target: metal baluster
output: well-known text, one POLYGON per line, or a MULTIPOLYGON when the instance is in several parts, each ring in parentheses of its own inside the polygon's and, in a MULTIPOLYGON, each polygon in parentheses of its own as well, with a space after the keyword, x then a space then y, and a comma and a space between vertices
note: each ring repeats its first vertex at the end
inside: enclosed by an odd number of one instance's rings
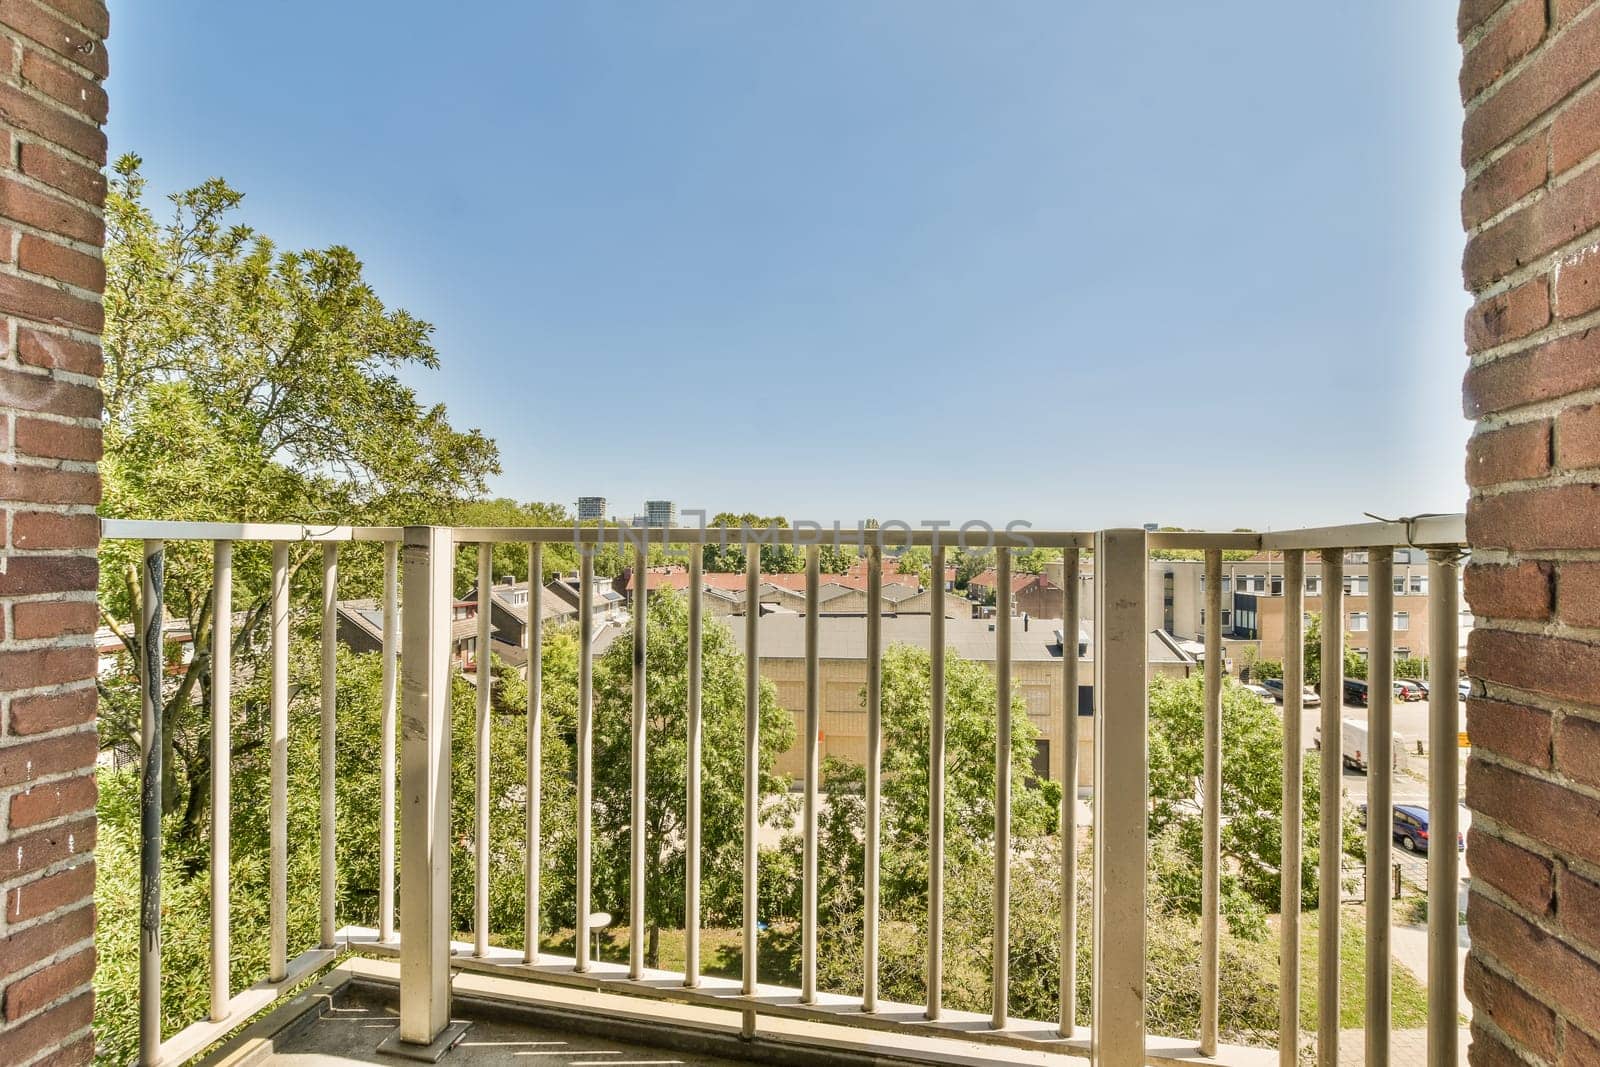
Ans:
POLYGON ((579 626, 579 705, 577 745, 578 753, 578 788, 576 821, 577 855, 575 938, 575 971, 584 972, 590 969, 589 920, 591 895, 592 821, 593 696, 592 687, 593 603, 593 548, 584 544, 579 547, 580 561, 579 626))
POLYGON ((276 541, 272 547, 270 610, 271 678, 270 703, 269 895, 269 980, 280 981, 287 975, 287 790, 289 631, 288 543, 276 541))
POLYGON ((646 871, 646 829, 645 825, 647 774, 647 621, 648 613, 647 548, 643 535, 635 548, 633 603, 633 647, 630 820, 630 932, 629 977, 636 980, 642 978, 644 962, 646 871))
POLYGON ((1202 858, 1201 963, 1201 1009, 1199 1050, 1203 1056, 1215 1056, 1218 1036, 1218 970, 1220 903, 1220 851, 1222 684, 1221 613, 1221 550, 1209 549, 1204 552, 1204 574, 1206 586, 1205 657, 1204 668, 1204 741, 1202 858))
POLYGON ((395 934, 395 874, 396 760, 398 647, 399 643, 398 595, 399 573, 399 543, 387 541, 384 545, 383 622, 381 679, 380 770, 381 778, 380 809, 379 940, 385 943, 393 942, 395 934))
POLYGON ((474 676, 476 685, 474 780, 475 784, 474 853, 474 956, 487 956, 489 945, 490 771, 491 749, 493 544, 481 543, 476 546, 477 558, 477 626, 474 676))
POLYGON ((803 808, 803 867, 801 1003, 814 1003, 816 998, 818 877, 818 799, 820 714, 819 635, 819 548, 812 544, 806 550, 806 613, 804 623, 805 653, 806 727, 803 808))
POLYGON ((930 688, 929 809, 927 996, 926 1017, 930 1020, 940 1019, 942 999, 942 954, 944 861, 945 741, 945 547, 937 543, 931 549, 932 592, 930 614, 930 688))
POLYGON ((1076 975, 1077 941, 1076 847, 1080 733, 1078 707, 1080 668, 1078 640, 1081 607, 1080 554, 1076 547, 1063 551, 1062 677, 1063 683, 1062 716, 1059 733, 1063 750, 1061 783, 1062 795, 1059 820, 1061 847, 1061 938, 1059 988, 1059 1034, 1071 1038, 1075 1026, 1077 991, 1076 975))
POLYGON ((1008 1020, 1010 875, 1009 862, 1011 817, 1012 667, 1011 630, 1011 549, 1003 545, 996 553, 996 648, 997 724, 995 776, 995 810, 991 1029, 1004 1029, 1008 1020))
POLYGON ((321 720, 320 755, 320 946, 326 948, 334 948, 336 927, 336 816, 335 807, 337 692, 337 611, 338 545, 328 541, 322 547, 323 570, 321 636, 321 683, 319 693, 321 720))
POLYGON ((703 551, 700 545, 691 545, 689 563, 688 698, 686 740, 686 799, 685 966, 684 985, 691 988, 700 985, 700 904, 702 813, 702 756, 703 734, 702 701, 703 551))
POLYGON ((1428 857, 1428 1064, 1452 1067, 1457 1062, 1459 989, 1458 924, 1459 859, 1456 845, 1459 833, 1459 696, 1460 552, 1453 548, 1429 552, 1430 628, 1429 760, 1430 834, 1432 844, 1428 857))
POLYGON ((1343 702, 1344 550, 1336 549, 1322 551, 1323 611, 1321 631, 1321 724, 1318 1023, 1317 1052, 1319 1067, 1337 1067, 1339 1019, 1340 937, 1340 893, 1342 842, 1342 706, 1343 702))
MULTIPOLYGON (((758 842, 760 787, 759 735, 760 731, 759 622, 760 607, 759 600, 760 567, 759 544, 746 543, 745 645, 745 725, 742 988, 743 995, 752 995, 757 991, 758 911, 758 842)), ((742 1032, 747 1036, 753 1036, 753 1013, 746 1012, 742 1032)))
POLYGON ((526 630, 528 671, 527 692, 526 774, 527 778, 524 926, 524 963, 538 964, 541 932, 541 902, 540 898, 542 809, 542 543, 534 542, 529 547, 529 589, 526 630))
POLYGON ((865 813, 863 963, 863 1012, 877 1011, 878 989, 880 877, 882 726, 881 714, 882 666, 882 547, 874 543, 868 548, 866 641, 867 647, 867 750, 865 813))
POLYGON ((159 540, 146 540, 143 545, 140 633, 141 681, 141 785, 140 808, 141 842, 140 862, 139 1027, 141 1063, 157 1064, 161 1045, 161 830, 163 763, 164 573, 164 544, 159 540))
POLYGON ((230 972, 231 943, 230 918, 231 878, 231 739, 232 541, 216 541, 213 546, 213 620, 210 674, 212 731, 211 742, 211 788, 212 824, 210 848, 211 880, 211 1020, 220 1022, 226 1015, 231 995, 230 972))
POLYGON ((1392 861, 1393 711, 1393 547, 1373 547, 1368 550, 1370 629, 1368 665, 1368 799, 1366 877, 1365 1067, 1387 1067, 1390 1058, 1391 970, 1390 928, 1391 894, 1387 890, 1392 861))
POLYGON ((1282 795, 1283 825, 1280 867, 1280 944, 1279 1067, 1297 1067, 1300 1001, 1300 937, 1301 921, 1304 747, 1303 734, 1305 566, 1303 549, 1285 552, 1285 615, 1283 661, 1283 776, 1282 795))

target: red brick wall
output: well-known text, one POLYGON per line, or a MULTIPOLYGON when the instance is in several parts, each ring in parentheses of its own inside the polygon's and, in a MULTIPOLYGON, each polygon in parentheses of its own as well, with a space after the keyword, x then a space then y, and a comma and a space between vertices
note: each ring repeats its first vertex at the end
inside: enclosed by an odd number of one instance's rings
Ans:
POLYGON ((0 901, 0 1064, 77 1064, 93 1058, 92 1015, 96 664, 94 649, 100 396, 100 350, 105 139, 106 10, 100 0, 0 0, 0 360, 0 901))
POLYGON ((1594 0, 1465 0, 1461 5, 1464 189, 1461 208, 1468 238, 1462 271, 1476 301, 1466 320, 1465 412, 1477 425, 1467 455, 1468 531, 1474 554, 1466 575, 1466 598, 1480 621, 1471 638, 1469 666, 1483 687, 1467 708, 1472 744, 1466 799, 1474 814, 1466 859, 1473 878, 1468 917, 1473 946, 1466 972, 1467 993, 1475 1007, 1471 1059, 1479 1064, 1516 1062, 1512 1054, 1551 1064, 1600 1063, 1600 365, 1600 2, 1594 0))

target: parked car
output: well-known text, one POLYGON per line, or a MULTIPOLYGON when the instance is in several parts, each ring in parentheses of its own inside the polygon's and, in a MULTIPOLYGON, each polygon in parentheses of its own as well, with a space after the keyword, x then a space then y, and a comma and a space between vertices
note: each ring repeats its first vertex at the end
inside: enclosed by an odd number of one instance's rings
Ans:
MULTIPOLYGON (((1409 852, 1427 852, 1429 847, 1429 813, 1425 807, 1407 804, 1398 804, 1394 806, 1393 831, 1395 841, 1409 852)), ((1457 851, 1464 851, 1464 838, 1458 831, 1457 838, 1457 851)))
POLYGON ((1425 680, 1419 679, 1401 679, 1418 687, 1421 691, 1423 698, 1427 698, 1431 692, 1429 683, 1425 680))
MULTIPOLYGON (((1284 701, 1284 684, 1282 678, 1271 678, 1263 681, 1263 686, 1270 691, 1270 695, 1281 705, 1284 701)), ((1320 705, 1320 697, 1311 687, 1307 686, 1302 689, 1302 707, 1316 707, 1320 705)))
POLYGON ((1395 680, 1393 684, 1395 697, 1404 701, 1422 701, 1426 696, 1426 691, 1413 680, 1395 680))
MULTIPOLYGON (((1358 719, 1343 718, 1341 729, 1341 755, 1343 765, 1347 768, 1366 773, 1368 769, 1368 756, 1370 749, 1367 723, 1358 719)), ((1403 758, 1404 742, 1399 733, 1392 733, 1391 768, 1399 769, 1403 758)), ((1319 724, 1314 730, 1314 747, 1319 750, 1323 748, 1321 728, 1319 724)))
POLYGON ((1360 679, 1346 678, 1343 683, 1344 697, 1344 703, 1364 706, 1368 705, 1368 687, 1366 681, 1360 679))
MULTIPOLYGON (((1430 826, 1428 810, 1423 806, 1408 804, 1396 804, 1393 808, 1392 830, 1394 841, 1409 852, 1428 852, 1430 826)), ((1363 829, 1367 824, 1367 807, 1364 803, 1359 806, 1359 822, 1363 829)), ((1464 837, 1458 830, 1457 839, 1458 852, 1464 850, 1464 837)))
POLYGON ((1260 698, 1267 701, 1272 701, 1275 697, 1273 692, 1265 686, 1252 683, 1247 683, 1242 687, 1247 691, 1260 698))
POLYGON ((1460 679, 1458 685, 1458 693, 1461 700, 1469 699, 1471 686, 1469 679, 1460 679))

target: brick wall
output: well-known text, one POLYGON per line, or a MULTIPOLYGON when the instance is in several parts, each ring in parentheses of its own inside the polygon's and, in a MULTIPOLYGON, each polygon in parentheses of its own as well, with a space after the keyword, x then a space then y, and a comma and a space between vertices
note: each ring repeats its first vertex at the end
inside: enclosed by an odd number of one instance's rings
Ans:
POLYGON ((1600 461, 1600 1, 1582 0, 1464 0, 1461 6, 1464 189, 1461 210, 1468 237, 1462 272, 1476 301, 1466 320, 1465 412, 1477 424, 1467 455, 1468 533, 1475 554, 1466 574, 1466 596, 1480 622, 1470 638, 1470 667, 1481 684, 1467 708, 1473 744, 1466 799, 1474 814, 1466 859, 1473 878, 1468 915, 1473 947, 1466 971, 1467 994, 1475 1006, 1471 1060, 1479 1065, 1533 1061, 1556 1064, 1600 1064, 1600 461))
POLYGON ((0 1064, 77 1064, 92 1059, 93 904, 95 821, 95 607, 100 396, 100 350, 105 139, 106 10, 100 0, 0 0, 0 345, 0 780, 0 1064))

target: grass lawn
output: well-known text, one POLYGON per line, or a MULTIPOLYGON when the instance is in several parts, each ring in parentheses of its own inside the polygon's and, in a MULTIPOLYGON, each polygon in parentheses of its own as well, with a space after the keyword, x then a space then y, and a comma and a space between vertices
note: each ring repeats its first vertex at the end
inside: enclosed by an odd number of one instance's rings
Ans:
MULTIPOLYGON (((758 977, 761 982, 791 986, 799 986, 799 945, 798 930, 775 924, 760 934, 758 949, 758 977)), ((733 979, 742 977, 742 934, 739 928, 702 928, 700 942, 701 974, 733 979)), ((680 973, 685 968, 685 931, 663 928, 659 935, 659 968, 680 973)), ((618 926, 601 931, 599 958, 607 962, 628 963, 630 938, 628 927, 618 926)), ((573 932, 568 928, 550 933, 542 940, 542 950, 557 955, 574 956, 573 932)))
MULTIPOLYGON (((1342 1030, 1365 1027, 1365 911, 1358 905, 1344 908, 1341 919, 1339 1025, 1342 1030)), ((1427 1026, 1427 999, 1425 989, 1408 968, 1395 961, 1392 972, 1391 1024, 1393 1029, 1413 1029, 1427 1026)), ((1319 921, 1317 912, 1304 912, 1301 921, 1301 999, 1300 1026, 1313 1031, 1317 1023, 1316 987, 1317 983, 1319 921)))

